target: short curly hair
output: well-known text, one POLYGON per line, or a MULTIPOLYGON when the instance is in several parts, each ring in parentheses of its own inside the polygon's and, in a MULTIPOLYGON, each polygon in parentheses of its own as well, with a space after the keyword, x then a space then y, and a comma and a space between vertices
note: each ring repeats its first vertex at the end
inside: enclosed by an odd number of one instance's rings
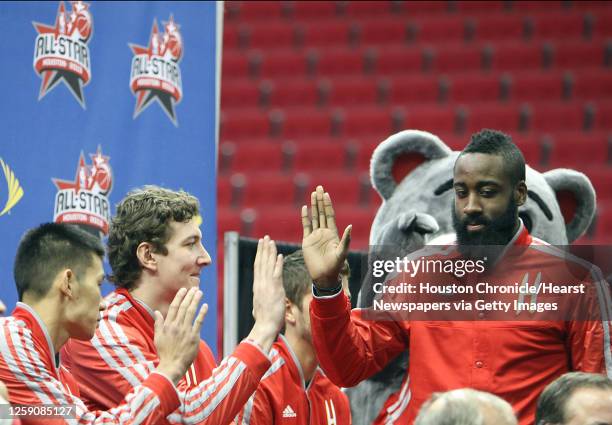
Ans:
POLYGON ((155 251, 167 255, 166 243, 171 237, 170 222, 186 222, 199 215, 199 202, 194 196, 182 190, 174 191, 156 186, 148 185, 130 192, 116 207, 116 214, 111 220, 107 245, 108 258, 113 273, 109 278, 115 286, 130 290, 134 288, 142 272, 136 253, 137 248, 142 241, 151 243, 155 251))

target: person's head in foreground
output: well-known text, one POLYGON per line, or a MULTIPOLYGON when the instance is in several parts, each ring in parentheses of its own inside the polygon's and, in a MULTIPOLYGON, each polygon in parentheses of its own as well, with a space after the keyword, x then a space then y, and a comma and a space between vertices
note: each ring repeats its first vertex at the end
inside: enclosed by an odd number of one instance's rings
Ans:
POLYGON ((115 286, 132 291, 140 289, 143 293, 137 295, 153 308, 165 313, 165 309, 157 305, 159 300, 169 304, 180 288, 199 287, 201 269, 211 263, 211 258, 203 246, 200 228, 199 202, 195 197, 184 191, 174 191, 155 186, 146 186, 132 191, 117 205, 116 214, 111 221, 107 245, 110 265, 113 273, 111 279, 115 286))
MULTIPOLYGON (((309 307, 312 300, 312 281, 305 264, 302 250, 298 250, 285 257, 283 267, 283 284, 286 296, 285 327, 285 334, 292 333, 296 336, 310 342, 312 341, 311 333, 309 307)), ((347 261, 339 273, 342 281, 342 286, 345 293, 350 296, 349 288, 350 269, 347 261)))
POLYGON ((526 202, 527 190, 525 182, 525 161, 521 152, 512 141, 510 136, 498 131, 485 129, 472 135, 470 142, 460 154, 454 164, 453 186, 455 191, 454 204, 452 209, 453 223, 460 249, 465 253, 478 252, 477 246, 505 245, 510 241, 519 228, 518 207, 526 202))
POLYGON ((492 394, 466 388, 440 393, 434 393, 428 401, 423 404, 415 421, 414 425, 516 425, 517 421, 510 404, 502 399, 492 394))
POLYGON ((571 372, 563 375, 548 385, 539 397, 536 412, 536 425, 558 424, 563 425, 612 425, 612 380, 604 375, 580 372, 571 372))
POLYGON ((53 322, 60 324, 59 329, 63 334, 59 340, 64 340, 69 337, 84 340, 90 340, 95 332, 100 311, 104 309, 100 291, 100 286, 104 278, 103 261, 104 249, 100 239, 74 225, 67 224, 47 223, 28 231, 21 239, 14 263, 14 274, 19 300, 30 306, 53 316, 53 322))

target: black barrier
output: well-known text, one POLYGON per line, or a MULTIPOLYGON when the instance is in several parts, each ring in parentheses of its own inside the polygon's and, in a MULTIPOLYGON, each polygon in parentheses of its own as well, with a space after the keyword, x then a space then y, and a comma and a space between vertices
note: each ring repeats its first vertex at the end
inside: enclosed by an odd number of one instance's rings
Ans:
MULTIPOLYGON (((257 239, 240 237, 238 244, 238 342, 246 337, 250 331, 254 323, 252 315, 252 299, 253 267, 258 241, 257 239)), ((367 253, 355 251, 349 253, 348 260, 351 271, 349 286, 352 297, 351 302, 355 308, 361 284, 362 277, 368 269, 362 270, 362 266, 367 263, 367 253)), ((278 252, 286 256, 301 248, 300 244, 282 242, 276 241, 278 252)))

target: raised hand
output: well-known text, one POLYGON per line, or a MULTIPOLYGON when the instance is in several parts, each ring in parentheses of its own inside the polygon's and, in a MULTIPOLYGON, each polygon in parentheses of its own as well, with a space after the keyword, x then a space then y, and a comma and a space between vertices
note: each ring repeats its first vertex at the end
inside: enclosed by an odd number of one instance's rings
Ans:
POLYGON ((277 253, 276 244, 266 236, 259 240, 254 265, 253 300, 253 315, 255 319, 255 324, 248 338, 253 340, 267 352, 276 338, 284 323, 285 303, 285 295, 282 278, 283 256, 277 253))
POLYGON ((200 329, 209 306, 205 303, 196 315, 198 304, 202 297, 202 292, 196 288, 192 288, 188 291, 182 287, 178 292, 170 305, 165 320, 159 311, 155 311, 155 332, 154 341, 160 361, 156 370, 165 374, 176 384, 184 375, 197 354, 200 340, 200 329))
POLYGON ((347 226, 341 239, 339 239, 335 219, 335 215, 330 196, 324 190, 322 186, 317 186, 316 190, 311 194, 311 213, 309 217, 307 206, 303 205, 301 213, 303 229, 303 236, 302 247, 305 263, 311 277, 316 285, 321 288, 331 288, 339 285, 339 274, 347 257, 349 249, 351 225, 347 226))

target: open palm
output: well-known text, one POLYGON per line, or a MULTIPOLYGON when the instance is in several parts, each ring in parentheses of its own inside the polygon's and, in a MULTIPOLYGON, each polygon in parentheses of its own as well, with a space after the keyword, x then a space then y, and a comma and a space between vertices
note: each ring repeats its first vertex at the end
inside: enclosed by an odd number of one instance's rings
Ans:
POLYGON ((317 186, 316 191, 311 193, 311 212, 309 216, 307 206, 302 206, 302 223, 304 232, 303 236, 302 247, 305 263, 311 277, 320 288, 330 288, 338 285, 338 277, 348 254, 351 225, 346 228, 341 239, 339 239, 335 219, 335 215, 329 194, 325 193, 322 186, 317 186))

